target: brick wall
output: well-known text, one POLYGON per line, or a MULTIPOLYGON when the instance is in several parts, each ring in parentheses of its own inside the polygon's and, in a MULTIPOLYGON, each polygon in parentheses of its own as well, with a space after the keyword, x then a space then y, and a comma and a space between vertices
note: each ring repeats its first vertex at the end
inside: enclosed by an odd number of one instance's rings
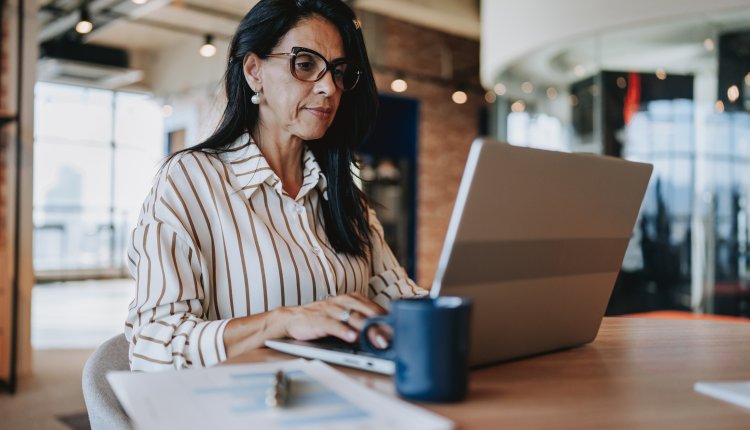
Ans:
MULTIPOLYGON (((479 81, 479 42, 473 41, 382 16, 375 20, 366 20, 364 25, 377 25, 378 39, 370 55, 373 60, 378 88, 382 93, 391 93, 390 83, 396 76, 396 71, 403 72, 408 84, 408 90, 398 95, 419 100, 418 148, 417 257, 417 283, 428 288, 432 281, 470 145, 479 132, 480 112, 485 103, 479 81), (457 86, 464 86, 469 97, 467 103, 459 106, 450 99, 457 86), (447 58, 452 67, 443 66, 447 58)), ((366 32, 365 37, 373 36, 366 32)))

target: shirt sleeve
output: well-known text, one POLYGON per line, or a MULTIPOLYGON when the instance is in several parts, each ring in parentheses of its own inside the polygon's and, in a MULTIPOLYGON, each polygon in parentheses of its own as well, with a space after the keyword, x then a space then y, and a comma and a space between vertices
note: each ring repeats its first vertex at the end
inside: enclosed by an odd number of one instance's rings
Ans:
POLYGON ((371 273, 368 287, 370 299, 389 310, 391 301, 399 298, 423 296, 428 295, 429 291, 420 287, 412 280, 408 276, 406 272, 397 260, 384 238, 383 228, 374 211, 369 209, 370 236, 372 244, 371 273))
POLYGON ((202 282, 202 258, 194 240, 184 226, 182 219, 187 210, 177 197, 170 194, 170 188, 175 185, 166 172, 158 178, 143 207, 137 227, 133 230, 127 252, 129 269, 135 281, 135 297, 130 305, 125 326, 125 334, 129 342, 129 360, 132 371, 150 371, 210 366, 227 359, 223 338, 224 329, 229 320, 207 320, 208 306, 202 282))

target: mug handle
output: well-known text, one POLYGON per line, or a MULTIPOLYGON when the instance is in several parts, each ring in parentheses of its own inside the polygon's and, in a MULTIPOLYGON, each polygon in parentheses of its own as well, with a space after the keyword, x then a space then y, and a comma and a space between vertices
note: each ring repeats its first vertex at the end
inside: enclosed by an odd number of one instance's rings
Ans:
POLYGON ((389 316, 380 316, 367 319, 365 322, 361 331, 360 340, 360 345, 363 350, 370 353, 386 359, 393 359, 395 355, 392 349, 393 338, 386 349, 379 349, 374 346, 367 335, 367 332, 370 327, 377 324, 387 325, 393 328, 393 325, 389 316))

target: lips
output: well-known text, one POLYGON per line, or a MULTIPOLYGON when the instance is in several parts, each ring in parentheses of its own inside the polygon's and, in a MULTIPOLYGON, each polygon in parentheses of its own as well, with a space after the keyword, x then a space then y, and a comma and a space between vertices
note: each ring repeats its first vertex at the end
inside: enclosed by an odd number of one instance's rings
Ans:
POLYGON ((314 115, 320 118, 328 118, 333 112, 334 111, 330 108, 326 107, 307 107, 309 108, 305 108, 305 110, 314 115))

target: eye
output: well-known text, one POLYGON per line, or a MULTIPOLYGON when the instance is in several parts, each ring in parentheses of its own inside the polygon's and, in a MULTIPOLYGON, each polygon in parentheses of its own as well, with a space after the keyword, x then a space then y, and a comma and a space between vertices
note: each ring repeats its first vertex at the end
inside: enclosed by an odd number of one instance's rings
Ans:
POLYGON ((314 70, 316 68, 316 64, 315 59, 311 56, 306 54, 302 54, 296 56, 295 65, 296 69, 300 71, 307 72, 314 70))
POLYGON ((314 67, 314 63, 311 61, 302 61, 298 60, 295 64, 295 66, 298 70, 303 71, 311 71, 314 67))
POLYGON ((347 71, 348 65, 346 64, 336 64, 333 70, 333 74, 335 78, 342 78, 347 75, 347 71))

